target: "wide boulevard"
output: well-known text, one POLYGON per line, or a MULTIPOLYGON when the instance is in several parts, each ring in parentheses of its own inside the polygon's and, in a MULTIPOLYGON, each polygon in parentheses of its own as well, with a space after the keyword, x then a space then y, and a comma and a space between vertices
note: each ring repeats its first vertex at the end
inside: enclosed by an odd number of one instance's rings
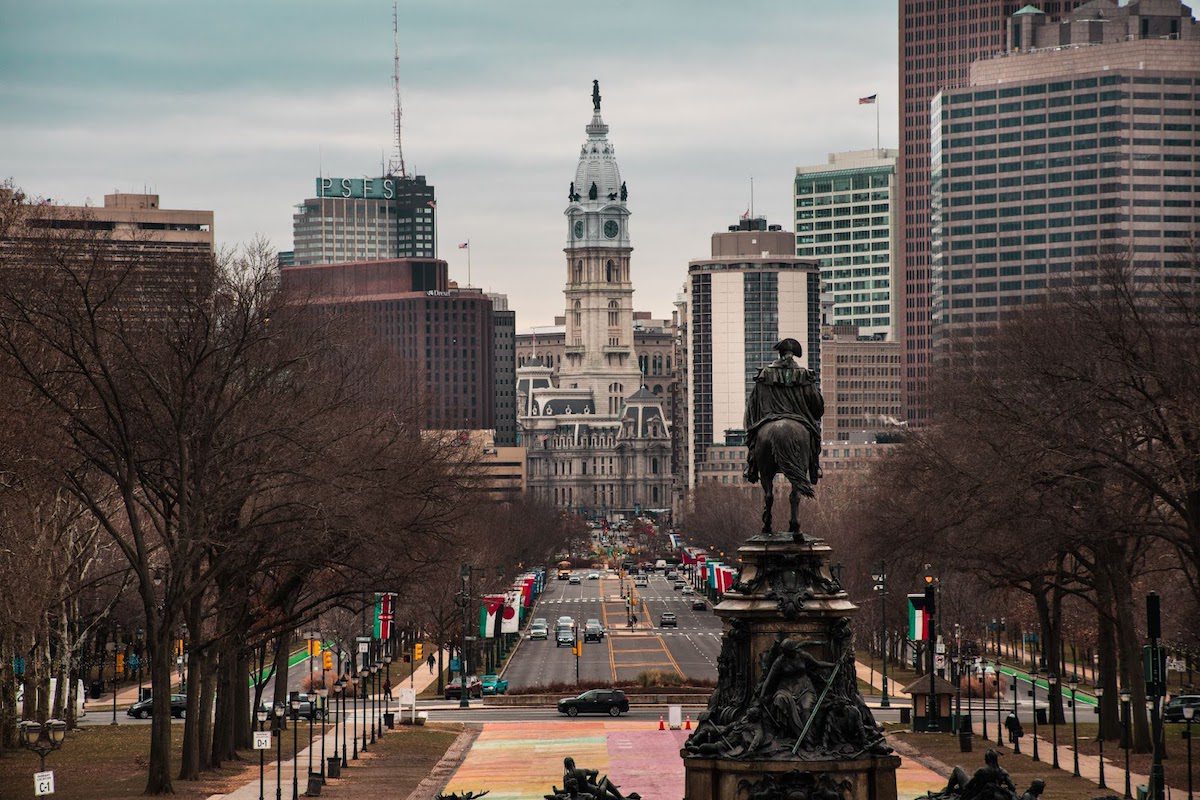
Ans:
MULTIPOLYGON (((688 679, 715 681, 722 625, 706 601, 704 610, 692 610, 692 602, 702 597, 697 594, 685 595, 661 574, 649 575, 648 586, 633 588, 633 615, 637 617, 636 625, 629 627, 625 601, 621 596, 621 580, 601 570, 575 570, 581 581, 575 586, 564 580, 550 580, 532 616, 546 618, 551 629, 547 640, 531 640, 525 635, 504 674, 512 691, 553 684, 573 684, 576 680, 576 659, 569 646, 556 646, 554 632, 558 617, 572 617, 582 635, 586 620, 598 619, 607 632, 601 642, 585 642, 578 666, 579 683, 595 685, 635 681, 640 673, 650 671, 673 673, 688 679), (678 628, 659 628, 660 614, 669 611, 676 615, 678 628), (602 576, 597 579, 587 579, 595 571, 602 576)), ((624 580, 627 591, 632 585, 632 577, 624 580)))

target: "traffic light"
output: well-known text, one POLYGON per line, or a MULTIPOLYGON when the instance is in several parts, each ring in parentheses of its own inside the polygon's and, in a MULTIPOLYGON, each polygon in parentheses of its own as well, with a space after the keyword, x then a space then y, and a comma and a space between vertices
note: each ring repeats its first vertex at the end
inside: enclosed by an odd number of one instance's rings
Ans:
POLYGON ((308 653, 310 657, 315 657, 320 655, 321 651, 321 642, 317 639, 310 639, 308 642, 308 653))
POLYGON ((420 661, 423 657, 423 644, 418 642, 414 644, 413 649, 413 655, 414 661, 420 661))
POLYGON ((332 651, 327 650, 322 653, 322 670, 333 670, 333 656, 332 651))
POLYGON ((124 672, 124 660, 125 658, 124 653, 118 652, 116 655, 116 670, 119 674, 124 672))
POLYGON ((175 640, 175 655, 178 657, 182 657, 184 653, 184 640, 181 638, 175 640))

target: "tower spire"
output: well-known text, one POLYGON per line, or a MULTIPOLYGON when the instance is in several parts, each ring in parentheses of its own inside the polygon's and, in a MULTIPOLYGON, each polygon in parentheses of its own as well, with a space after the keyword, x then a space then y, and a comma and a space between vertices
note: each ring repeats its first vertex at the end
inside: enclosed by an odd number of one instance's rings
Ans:
POLYGON ((397 1, 393 0, 393 47, 394 51, 392 80, 394 96, 394 108, 393 112, 394 122, 395 148, 395 158, 389 164, 389 173, 402 177, 407 177, 402 145, 402 108, 400 92, 400 64, 398 44, 398 14, 397 1))

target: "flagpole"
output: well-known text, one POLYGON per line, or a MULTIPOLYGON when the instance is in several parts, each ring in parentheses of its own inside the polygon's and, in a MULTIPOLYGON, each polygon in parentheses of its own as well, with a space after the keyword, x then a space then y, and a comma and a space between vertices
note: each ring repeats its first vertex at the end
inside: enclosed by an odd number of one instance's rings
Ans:
POLYGON ((875 106, 876 105, 877 128, 876 145, 877 156, 881 155, 880 150, 880 114, 878 97, 876 96, 875 106))
POLYGON ((469 289, 471 286, 471 254, 470 241, 468 238, 467 243, 468 267, 468 278, 467 285, 469 289))

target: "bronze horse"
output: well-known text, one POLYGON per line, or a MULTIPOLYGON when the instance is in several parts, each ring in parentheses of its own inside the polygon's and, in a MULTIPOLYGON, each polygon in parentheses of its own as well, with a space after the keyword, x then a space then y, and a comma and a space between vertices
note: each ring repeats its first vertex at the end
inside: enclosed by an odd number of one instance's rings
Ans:
POLYGON ((813 461, 813 450, 812 437, 807 427, 799 421, 785 418, 767 422, 758 430, 754 452, 755 463, 764 494, 763 526, 762 533, 773 533, 772 518, 774 495, 774 478, 781 472, 792 485, 789 497, 790 515, 788 531, 794 534, 800 532, 798 517, 800 496, 815 497, 813 485, 810 479, 810 467, 813 461))

